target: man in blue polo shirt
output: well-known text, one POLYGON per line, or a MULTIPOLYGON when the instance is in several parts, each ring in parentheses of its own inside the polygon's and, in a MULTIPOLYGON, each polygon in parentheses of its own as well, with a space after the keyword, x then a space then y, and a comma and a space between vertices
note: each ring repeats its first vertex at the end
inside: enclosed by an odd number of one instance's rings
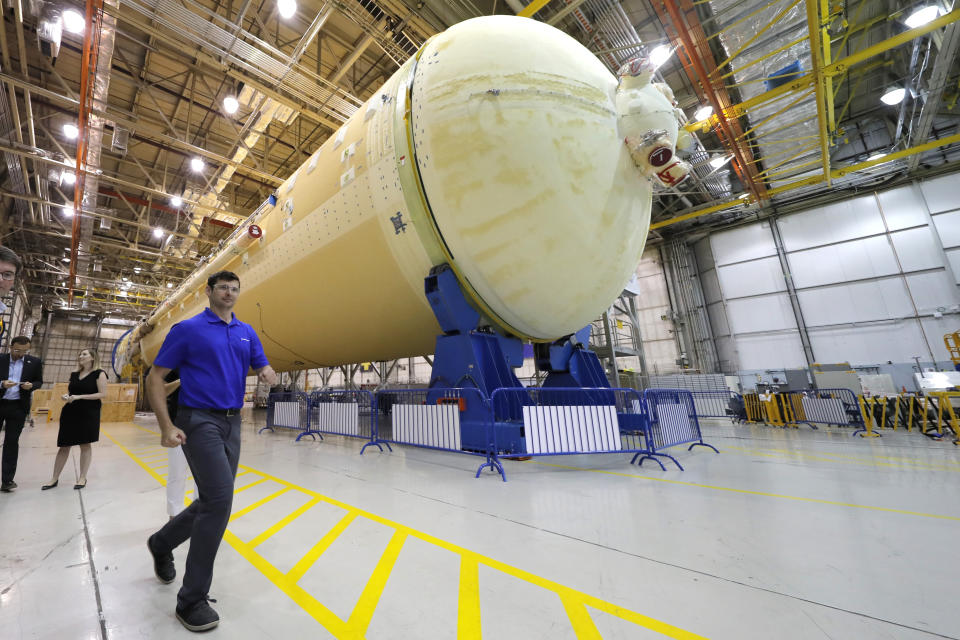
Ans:
POLYGON ((208 604, 214 561, 230 515, 241 442, 241 416, 247 373, 252 368, 264 384, 274 385, 277 377, 266 358, 257 334, 251 326, 236 319, 232 311, 240 292, 239 279, 233 272, 221 271, 208 278, 206 290, 210 306, 199 314, 172 326, 155 359, 147 379, 146 390, 161 429, 161 444, 166 447, 182 446, 199 491, 199 498, 148 539, 148 548, 153 556, 155 573, 162 582, 171 583, 175 577, 172 550, 188 539, 192 542, 187 556, 183 585, 177 596, 176 616, 188 630, 201 631, 217 626, 220 617, 208 604), (181 383, 176 425, 170 419, 166 403, 165 376, 174 368, 179 368, 181 383))

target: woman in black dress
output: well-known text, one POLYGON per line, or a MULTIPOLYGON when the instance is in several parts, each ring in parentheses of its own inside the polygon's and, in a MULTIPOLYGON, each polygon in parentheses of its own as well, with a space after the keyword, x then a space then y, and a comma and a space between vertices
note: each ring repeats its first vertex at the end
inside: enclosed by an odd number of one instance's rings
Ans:
POLYGON ((101 399, 106 396, 107 386, 107 376, 105 372, 96 368, 97 354, 94 349, 82 349, 78 355, 78 369, 71 374, 67 393, 62 397, 65 402, 60 417, 60 424, 57 443, 59 447, 56 457, 52 480, 49 484, 41 486, 43 490, 54 488, 69 456, 71 446, 80 445, 80 476, 73 489, 81 489, 85 487, 92 454, 91 443, 98 441, 101 409, 101 399))

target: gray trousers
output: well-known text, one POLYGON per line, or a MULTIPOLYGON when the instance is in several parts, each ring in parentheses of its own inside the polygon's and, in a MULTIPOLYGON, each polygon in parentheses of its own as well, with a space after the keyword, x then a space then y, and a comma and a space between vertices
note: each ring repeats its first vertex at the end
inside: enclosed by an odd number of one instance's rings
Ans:
POLYGON ((241 445, 241 418, 239 414, 228 417, 222 414, 180 406, 175 423, 187 436, 183 449, 199 492, 199 498, 157 532, 154 544, 157 552, 171 551, 189 538, 190 544, 182 586, 177 597, 177 608, 186 608, 207 596, 212 582, 214 561, 231 513, 235 479, 241 445))

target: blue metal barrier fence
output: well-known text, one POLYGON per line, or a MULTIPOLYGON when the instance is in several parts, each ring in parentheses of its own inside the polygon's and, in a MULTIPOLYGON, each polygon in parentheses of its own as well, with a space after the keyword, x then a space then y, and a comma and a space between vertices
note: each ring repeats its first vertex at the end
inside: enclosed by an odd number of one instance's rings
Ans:
POLYGON ((645 407, 641 396, 634 389, 584 388, 500 388, 492 396, 494 420, 494 450, 499 457, 523 457, 615 453, 648 454, 645 407))
POLYGON ((727 418, 736 419, 735 411, 731 407, 731 401, 739 399, 742 404, 742 397, 737 393, 730 391, 691 391, 693 398, 696 412, 699 417, 727 418))
POLYGON ((657 457, 665 457, 671 460, 683 471, 682 465, 672 456, 661 452, 665 448, 689 443, 688 452, 695 446, 705 446, 719 453, 715 447, 704 442, 699 423, 694 399, 691 391, 676 389, 647 389, 643 395, 646 405, 648 417, 647 429, 649 452, 635 455, 631 463, 638 459, 641 466, 644 460, 649 459, 656 461, 665 470, 665 466, 657 457))
POLYGON ((498 472, 506 482, 505 474, 493 448, 493 414, 490 401, 479 390, 472 388, 435 389, 384 389, 376 393, 376 415, 374 436, 370 444, 397 444, 484 457, 485 461, 478 467, 475 477, 479 477, 485 467, 498 472))
POLYGON ((268 429, 273 430, 281 428, 305 431, 309 429, 308 398, 306 393, 300 392, 277 392, 269 394, 267 408, 266 425, 257 432, 261 433, 268 429))
POLYGON ((865 430, 863 419, 857 395, 852 390, 843 388, 828 388, 812 390, 799 395, 803 415, 797 416, 799 421, 816 424, 843 426, 851 426, 856 428, 854 435, 865 430))
POLYGON ((323 433, 363 439, 368 441, 361 451, 361 455, 367 446, 373 445, 376 435, 376 414, 374 396, 367 390, 325 390, 312 392, 309 396, 308 415, 308 429, 296 437, 297 441, 308 435, 315 439, 317 435, 323 440, 323 433))

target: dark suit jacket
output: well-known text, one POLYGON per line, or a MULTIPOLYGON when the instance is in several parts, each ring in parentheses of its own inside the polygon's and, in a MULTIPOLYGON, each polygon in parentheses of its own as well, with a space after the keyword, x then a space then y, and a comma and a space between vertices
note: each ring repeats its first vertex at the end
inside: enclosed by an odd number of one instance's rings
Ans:
MULTIPOLYGON (((26 354, 23 359, 24 361, 21 376, 21 382, 31 382, 34 387, 30 390, 19 389, 20 400, 25 412, 29 412, 31 403, 32 391, 41 387, 43 382, 42 363, 40 359, 26 354)), ((0 354, 0 381, 7 380, 9 376, 10 354, 0 354)), ((0 388, 0 398, 6 390, 0 388)))

